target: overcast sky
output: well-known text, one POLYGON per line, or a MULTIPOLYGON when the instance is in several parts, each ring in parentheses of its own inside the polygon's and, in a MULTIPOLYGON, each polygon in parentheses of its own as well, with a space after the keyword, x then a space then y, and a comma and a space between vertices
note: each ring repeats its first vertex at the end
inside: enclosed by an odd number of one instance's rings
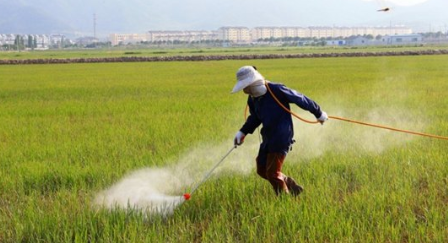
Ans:
POLYGON ((96 25, 98 33, 106 35, 110 33, 142 33, 152 30, 215 30, 224 26, 241 26, 250 28, 264 26, 298 26, 302 27, 317 26, 336 26, 343 27, 404 25, 420 32, 433 31, 446 31, 448 24, 448 0, 162 0, 23 0, 0 0, 0 30, 8 32, 15 32, 19 29, 29 33, 33 30, 40 33, 45 33, 51 30, 58 32, 65 30, 73 32, 88 33, 93 31, 93 16, 96 15, 96 25), (376 10, 387 7, 391 10, 387 12, 380 12, 376 10), (42 28, 49 25, 56 25, 46 29, 42 28))
MULTIPOLYGON (((399 6, 408 6, 417 5, 429 1, 427 0, 380 0, 376 2, 378 2, 381 4, 386 4, 388 3, 393 4, 399 6)), ((369 2, 373 2, 377 0, 363 0, 369 2)))
MULTIPOLYGON (((403 25, 423 26, 425 28, 439 28, 448 23, 448 0, 166 0, 159 5, 151 7, 156 11, 152 14, 165 21, 155 23, 152 29, 162 28, 167 29, 215 29, 221 26, 245 26, 249 27, 262 26, 342 26, 403 25), (380 12, 376 10, 387 7, 391 10, 387 12, 380 12)), ((156 2, 156 0, 146 0, 146 2, 156 2)))

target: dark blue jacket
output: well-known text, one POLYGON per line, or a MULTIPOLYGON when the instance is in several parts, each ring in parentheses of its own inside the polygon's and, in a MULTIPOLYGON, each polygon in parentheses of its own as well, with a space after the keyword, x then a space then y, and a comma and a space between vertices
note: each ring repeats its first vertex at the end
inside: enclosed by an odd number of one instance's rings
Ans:
MULTIPOLYGON (((261 124, 263 124, 261 131, 263 141, 261 145, 261 149, 265 149, 268 153, 287 153, 293 141, 294 132, 291 114, 285 111, 274 99, 268 90, 265 95, 256 98, 249 96, 247 103, 250 111, 250 115, 240 130, 245 134, 252 134, 257 127, 261 124)), ((304 95, 288 88, 282 84, 268 82, 269 87, 276 97, 284 106, 290 110, 289 104, 294 103, 301 108, 310 112, 317 118, 321 116, 322 112, 318 104, 304 95)))

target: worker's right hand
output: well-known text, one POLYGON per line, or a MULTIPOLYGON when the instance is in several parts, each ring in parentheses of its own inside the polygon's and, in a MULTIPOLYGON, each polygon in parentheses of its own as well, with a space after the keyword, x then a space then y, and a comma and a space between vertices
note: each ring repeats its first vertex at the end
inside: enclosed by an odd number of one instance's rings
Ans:
POLYGON ((245 134, 240 131, 238 131, 235 136, 234 141, 234 145, 238 145, 238 146, 240 145, 244 142, 245 134))
POLYGON ((326 112, 324 111, 322 111, 322 115, 318 118, 318 122, 319 122, 323 125, 326 120, 328 120, 328 116, 326 112))

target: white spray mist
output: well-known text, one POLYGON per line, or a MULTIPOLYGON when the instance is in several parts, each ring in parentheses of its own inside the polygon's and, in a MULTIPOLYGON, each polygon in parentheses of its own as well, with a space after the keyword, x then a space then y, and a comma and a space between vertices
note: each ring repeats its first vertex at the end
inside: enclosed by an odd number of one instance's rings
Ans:
MULTIPOLYGON (((116 207, 124 209, 140 209, 152 214, 171 215, 175 208, 184 202, 183 194, 195 186, 233 146, 231 141, 217 146, 207 145, 201 145, 189 150, 180 160, 165 167, 157 168, 147 168, 136 171, 128 175, 114 185, 97 195, 94 202, 97 205, 112 209, 116 207)), ((342 152, 355 149, 360 152, 370 152, 379 153, 392 146, 396 146, 406 142, 413 138, 412 136, 396 136, 393 132, 354 124, 350 124, 340 121, 329 120, 323 126, 306 124, 294 119, 296 144, 292 153, 300 157, 300 160, 289 159, 288 164, 320 156, 328 151, 342 152)), ((255 163, 260 141, 257 129, 254 134, 247 136, 243 145, 233 151, 211 176, 216 178, 221 172, 236 173, 244 175, 254 171, 255 163)), ((399 127, 420 130, 424 127, 422 122, 418 123, 404 111, 399 111, 392 109, 377 108, 372 110, 365 116, 361 117, 364 121, 399 127)), ((344 117, 344 112, 335 112, 336 109, 330 109, 333 115, 344 117)))
MULTIPOLYGON (((352 151, 359 153, 372 153, 379 154, 392 147, 404 144, 415 138, 415 136, 398 132, 351 123, 334 119, 329 119, 323 126, 315 124, 306 124, 300 121, 294 120, 295 132, 295 137, 297 141, 295 145, 292 153, 296 154, 303 159, 309 159, 318 157, 329 151, 339 152, 352 151)), ((404 110, 399 110, 391 108, 376 108, 370 110, 367 114, 361 115, 353 113, 347 116, 342 112, 335 109, 329 109, 331 115, 370 123, 408 130, 419 131, 423 131, 425 126, 425 120, 415 118, 409 113, 404 110)))
MULTIPOLYGON (((158 168, 145 168, 131 173, 109 188, 97 194, 94 201, 95 205, 111 209, 120 208, 125 210, 130 209, 134 209, 141 210, 147 213, 152 214, 171 215, 176 207, 182 204, 185 200, 182 195, 201 181, 206 174, 211 170, 216 163, 220 161, 233 145, 231 140, 230 143, 222 144, 218 146, 202 145, 192 149, 187 153, 178 161, 169 166, 158 168)), ((258 147, 258 141, 254 139, 248 139, 243 148, 239 148, 232 151, 226 159, 213 173, 210 178, 219 176, 222 172, 246 174, 253 170, 255 163, 255 159, 258 147)))

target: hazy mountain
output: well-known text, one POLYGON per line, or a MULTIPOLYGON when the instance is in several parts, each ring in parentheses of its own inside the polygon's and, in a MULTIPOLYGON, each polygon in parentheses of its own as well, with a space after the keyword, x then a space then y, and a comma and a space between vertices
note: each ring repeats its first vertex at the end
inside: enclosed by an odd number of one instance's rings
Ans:
POLYGON ((28 33, 32 34, 53 33, 53 32, 58 33, 61 31, 73 32, 73 28, 69 25, 60 20, 48 13, 32 6, 23 5, 19 3, 13 2, 0 2, 0 33, 28 33))
POLYGON ((94 13, 96 17, 96 26, 98 35, 104 36, 110 33, 141 33, 151 30, 215 30, 222 26, 245 26, 249 27, 262 26, 341 26, 380 25, 399 24, 421 26, 427 29, 431 27, 436 30, 448 22, 445 13, 447 6, 446 0, 429 0, 428 2, 410 7, 390 6, 392 10, 388 13, 380 13, 375 10, 380 7, 378 1, 366 2, 359 0, 343 0, 339 1, 329 0, 304 1, 284 0, 173 0, 158 1, 152 0, 56 0, 0 0, 0 33, 60 33, 68 35, 93 35, 94 23, 94 13))

